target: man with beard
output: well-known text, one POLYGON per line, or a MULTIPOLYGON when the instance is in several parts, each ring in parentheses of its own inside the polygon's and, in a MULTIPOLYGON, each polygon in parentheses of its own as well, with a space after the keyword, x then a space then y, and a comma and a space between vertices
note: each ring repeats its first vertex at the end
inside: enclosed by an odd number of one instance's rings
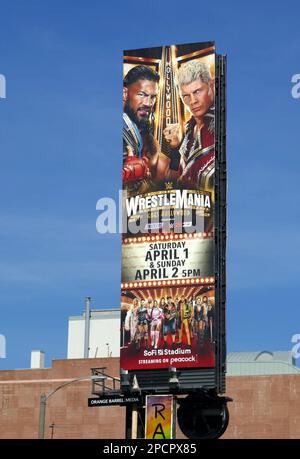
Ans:
POLYGON ((177 173, 177 182, 180 187, 191 189, 199 189, 209 191, 213 191, 213 181, 215 150, 214 139, 214 82, 212 78, 208 67, 204 62, 197 60, 192 60, 181 66, 178 71, 177 82, 181 99, 187 110, 191 113, 191 117, 186 125, 184 135, 181 131, 179 124, 170 124, 164 130, 164 135, 172 150, 174 155, 180 156, 180 164, 177 173))
POLYGON ((124 187, 130 193, 144 193, 148 191, 156 174, 159 154, 159 150, 158 145, 152 134, 153 110, 158 92, 159 75, 147 66, 139 65, 132 68, 126 75, 124 79, 123 100, 124 109, 123 118, 123 169, 122 174, 124 187))

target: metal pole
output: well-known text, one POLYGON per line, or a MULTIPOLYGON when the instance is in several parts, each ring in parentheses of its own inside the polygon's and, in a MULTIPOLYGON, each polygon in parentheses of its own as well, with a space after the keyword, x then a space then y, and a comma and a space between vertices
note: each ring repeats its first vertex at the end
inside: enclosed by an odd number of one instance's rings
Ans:
POLYGON ((89 345, 90 325, 90 309, 91 297, 86 297, 85 300, 85 326, 84 345, 84 358, 89 358, 89 345))
POLYGON ((45 425, 46 404, 46 402, 47 398, 45 394, 41 394, 40 401, 39 423, 39 439, 44 439, 45 425))
POLYGON ((125 438, 127 439, 131 439, 132 420, 132 406, 130 405, 126 405, 126 411, 125 428, 125 438))
POLYGON ((173 405, 172 414, 172 439, 176 439, 176 434, 177 416, 177 397, 175 396, 173 396, 173 400, 172 401, 173 405))
POLYGON ((133 439, 137 439, 138 421, 138 409, 136 404, 135 403, 132 407, 132 429, 131 438, 133 439))
POLYGON ((44 439, 45 427, 46 404, 47 400, 59 390, 62 388, 79 381, 87 380, 96 381, 104 380, 107 378, 104 376, 92 375, 92 376, 76 378, 76 379, 68 381, 62 384, 55 389, 47 395, 43 393, 40 397, 39 423, 39 439, 44 439))

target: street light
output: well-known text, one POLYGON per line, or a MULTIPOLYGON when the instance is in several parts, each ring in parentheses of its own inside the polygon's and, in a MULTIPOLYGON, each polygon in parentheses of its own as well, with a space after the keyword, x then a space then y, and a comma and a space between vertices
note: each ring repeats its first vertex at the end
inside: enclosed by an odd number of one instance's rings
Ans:
POLYGON ((85 380, 98 381, 100 381, 106 379, 106 376, 93 375, 91 376, 87 376, 74 379, 70 381, 68 381, 62 384, 48 394, 41 394, 40 399, 39 423, 39 439, 44 439, 45 427, 46 405, 47 400, 59 390, 64 387, 73 383, 85 380))

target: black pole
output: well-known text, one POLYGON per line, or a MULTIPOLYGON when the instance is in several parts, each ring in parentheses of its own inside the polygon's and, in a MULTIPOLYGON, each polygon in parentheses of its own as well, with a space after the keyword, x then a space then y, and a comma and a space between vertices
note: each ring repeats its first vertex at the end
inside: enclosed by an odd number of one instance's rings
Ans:
POLYGON ((131 433, 132 427, 132 405, 130 404, 131 405, 126 405, 126 411, 125 430, 125 438, 127 439, 131 439, 132 435, 132 431, 131 433))

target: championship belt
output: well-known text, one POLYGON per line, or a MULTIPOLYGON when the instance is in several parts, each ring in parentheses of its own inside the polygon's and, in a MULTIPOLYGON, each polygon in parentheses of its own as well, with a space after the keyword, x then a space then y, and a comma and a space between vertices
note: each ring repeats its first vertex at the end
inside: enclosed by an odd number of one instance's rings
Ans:
POLYGON ((143 143, 141 135, 137 126, 126 113, 123 113, 123 144, 124 142, 123 160, 125 161, 128 155, 127 146, 132 150, 134 155, 138 158, 142 157, 141 156, 143 147, 143 143))
POLYGON ((133 155, 127 157, 124 163, 122 171, 122 177, 123 183, 136 182, 141 180, 150 175, 149 167, 148 162, 148 158, 146 157, 138 158, 133 155))

